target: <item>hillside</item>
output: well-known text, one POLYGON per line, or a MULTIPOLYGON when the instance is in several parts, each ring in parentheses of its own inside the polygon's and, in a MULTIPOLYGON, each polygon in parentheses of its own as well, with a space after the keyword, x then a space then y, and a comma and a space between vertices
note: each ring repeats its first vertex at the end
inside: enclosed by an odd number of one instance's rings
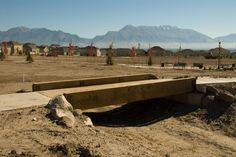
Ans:
POLYGON ((24 43, 27 42, 31 42, 35 43, 39 45, 44 44, 48 45, 53 44, 66 45, 70 42, 76 45, 83 46, 88 45, 92 43, 97 46, 102 47, 106 47, 113 42, 115 47, 129 47, 140 44, 143 48, 148 48, 150 43, 151 46, 157 45, 157 44, 163 47, 175 48, 178 47, 179 43, 184 43, 189 47, 204 47, 207 43, 208 47, 213 47, 216 41, 221 40, 224 42, 231 42, 236 41, 236 34, 230 34, 232 35, 216 38, 214 39, 208 36, 191 29, 184 29, 172 26, 167 25, 161 26, 136 26, 128 25, 117 31, 109 31, 104 35, 96 36, 95 38, 91 39, 82 38, 77 35, 63 32, 59 30, 57 31, 44 28, 36 28, 18 27, 12 28, 6 31, 0 31, 0 42, 4 41, 8 41, 12 40, 24 43))
POLYGON ((87 44, 89 40, 87 39, 81 38, 76 35, 74 35, 60 31, 53 31, 48 29, 42 28, 35 28, 31 29, 26 27, 15 27, 17 28, 12 28, 7 31, 3 32, 0 32, 0 41, 7 41, 12 40, 22 42, 32 42, 40 45, 43 44, 48 44, 46 45, 55 44, 53 43, 63 45, 70 43, 68 42, 72 42, 78 44, 78 43, 87 44))
POLYGON ((112 41, 116 43, 123 42, 183 42, 187 43, 196 42, 211 42, 214 40, 213 39, 205 35, 190 29, 183 29, 176 27, 166 25, 164 26, 141 26, 135 27, 131 25, 128 25, 118 31, 111 31, 104 35, 100 36, 96 36, 93 40, 94 43, 101 42, 110 42, 112 41))
POLYGON ((215 38, 216 40, 220 40, 224 42, 236 42, 236 34, 230 34, 226 36, 223 36, 215 38))

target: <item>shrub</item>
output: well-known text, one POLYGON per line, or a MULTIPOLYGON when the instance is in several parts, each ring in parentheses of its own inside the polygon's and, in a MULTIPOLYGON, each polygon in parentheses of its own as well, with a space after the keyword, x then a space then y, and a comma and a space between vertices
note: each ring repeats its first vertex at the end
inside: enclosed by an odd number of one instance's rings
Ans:
POLYGON ((26 61, 29 63, 33 62, 33 59, 30 53, 27 53, 26 61))
POLYGON ((5 54, 2 52, 0 52, 0 59, 2 62, 5 58, 5 54))
POLYGON ((107 54, 107 58, 106 61, 107 65, 113 65, 114 64, 112 58, 112 56, 108 55, 107 54))
POLYGON ((149 55, 148 60, 148 66, 152 66, 152 59, 151 55, 149 55))

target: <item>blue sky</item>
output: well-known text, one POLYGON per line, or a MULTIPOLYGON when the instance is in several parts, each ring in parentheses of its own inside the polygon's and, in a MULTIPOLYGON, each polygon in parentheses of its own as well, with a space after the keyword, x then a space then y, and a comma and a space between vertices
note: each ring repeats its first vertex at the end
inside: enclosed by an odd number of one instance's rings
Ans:
POLYGON ((190 28, 210 36, 213 37, 227 35, 231 33, 236 33, 236 0, 0 0, 0 30, 5 31, 12 27, 21 26, 25 26, 31 28, 42 28, 42 27, 54 30, 61 30, 69 33, 76 34, 82 37, 92 38, 96 35, 102 35, 111 30, 117 31, 128 24, 136 26, 143 25, 149 26, 170 25, 176 26, 182 28, 190 28))

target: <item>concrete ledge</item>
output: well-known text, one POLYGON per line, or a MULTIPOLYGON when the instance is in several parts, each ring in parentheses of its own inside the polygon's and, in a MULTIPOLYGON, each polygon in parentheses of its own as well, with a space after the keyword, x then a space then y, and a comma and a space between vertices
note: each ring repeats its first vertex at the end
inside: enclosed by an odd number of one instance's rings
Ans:
POLYGON ((48 82, 44 82, 34 83, 32 86, 32 90, 34 91, 38 91, 56 89, 67 88, 78 87, 94 85, 107 84, 125 82, 135 81, 144 80, 156 79, 158 78, 154 75, 150 74, 139 74, 137 75, 128 75, 118 76, 106 77, 90 78, 80 79, 70 80, 54 81, 48 82))
POLYGON ((44 105, 48 103, 50 99, 50 98, 40 94, 40 93, 35 92, 32 92, 28 93, 16 93, 12 94, 0 95, 0 111, 11 110, 16 109, 29 107, 36 106, 44 105))
POLYGON ((44 91, 40 92, 40 93, 49 97, 53 97, 57 95, 64 94, 67 100, 71 103, 74 108, 85 109, 89 109, 118 104, 126 103, 131 102, 150 99, 154 98, 163 97, 182 94, 194 91, 196 83, 196 78, 182 78, 180 79, 168 79, 148 80, 136 81, 119 83, 100 85, 90 86, 84 87, 70 88, 44 91))
POLYGON ((204 95, 205 94, 199 93, 187 93, 185 94, 177 95, 169 97, 166 97, 166 99, 171 100, 185 104, 194 105, 199 106, 199 108, 202 104, 202 102, 204 95))

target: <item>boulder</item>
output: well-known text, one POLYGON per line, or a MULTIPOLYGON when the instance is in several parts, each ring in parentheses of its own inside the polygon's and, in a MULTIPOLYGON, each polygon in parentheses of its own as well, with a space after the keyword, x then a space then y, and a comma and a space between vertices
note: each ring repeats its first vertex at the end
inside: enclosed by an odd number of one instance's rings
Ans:
POLYGON ((206 93, 209 94, 217 95, 219 92, 219 91, 216 87, 209 85, 206 87, 206 93))
POLYGON ((55 97, 50 100, 46 107, 49 109, 50 109, 50 117, 51 119, 56 121, 57 123, 70 128, 74 126, 75 120, 75 118, 73 114, 73 109, 72 105, 68 102, 64 96, 65 95, 60 95, 55 97))
POLYGON ((204 93, 206 93, 206 86, 202 85, 196 85, 196 88, 197 92, 204 93))
POLYGON ((84 123, 86 126, 93 127, 93 125, 92 121, 89 117, 86 117, 85 121, 84 119, 84 123))
POLYGON ((51 109, 51 114, 53 118, 54 119, 58 121, 58 123, 66 126, 70 128, 74 126, 75 120, 75 118, 71 111, 58 108, 53 108, 55 109, 51 109))
POLYGON ((68 110, 72 112, 73 110, 73 109, 72 105, 68 102, 64 96, 65 95, 59 95, 57 96, 56 96, 50 100, 46 107, 50 109, 59 108, 64 110, 68 110))
POLYGON ((76 117, 80 115, 82 115, 83 111, 79 109, 75 109, 73 112, 73 115, 76 117))
POLYGON ((235 99, 235 96, 229 92, 227 91, 221 91, 216 95, 216 99, 224 101, 230 103, 234 103, 235 99))
POLYGON ((202 107, 205 107, 213 103, 213 102, 215 98, 215 96, 209 95, 205 95, 207 96, 203 97, 201 104, 202 107))

